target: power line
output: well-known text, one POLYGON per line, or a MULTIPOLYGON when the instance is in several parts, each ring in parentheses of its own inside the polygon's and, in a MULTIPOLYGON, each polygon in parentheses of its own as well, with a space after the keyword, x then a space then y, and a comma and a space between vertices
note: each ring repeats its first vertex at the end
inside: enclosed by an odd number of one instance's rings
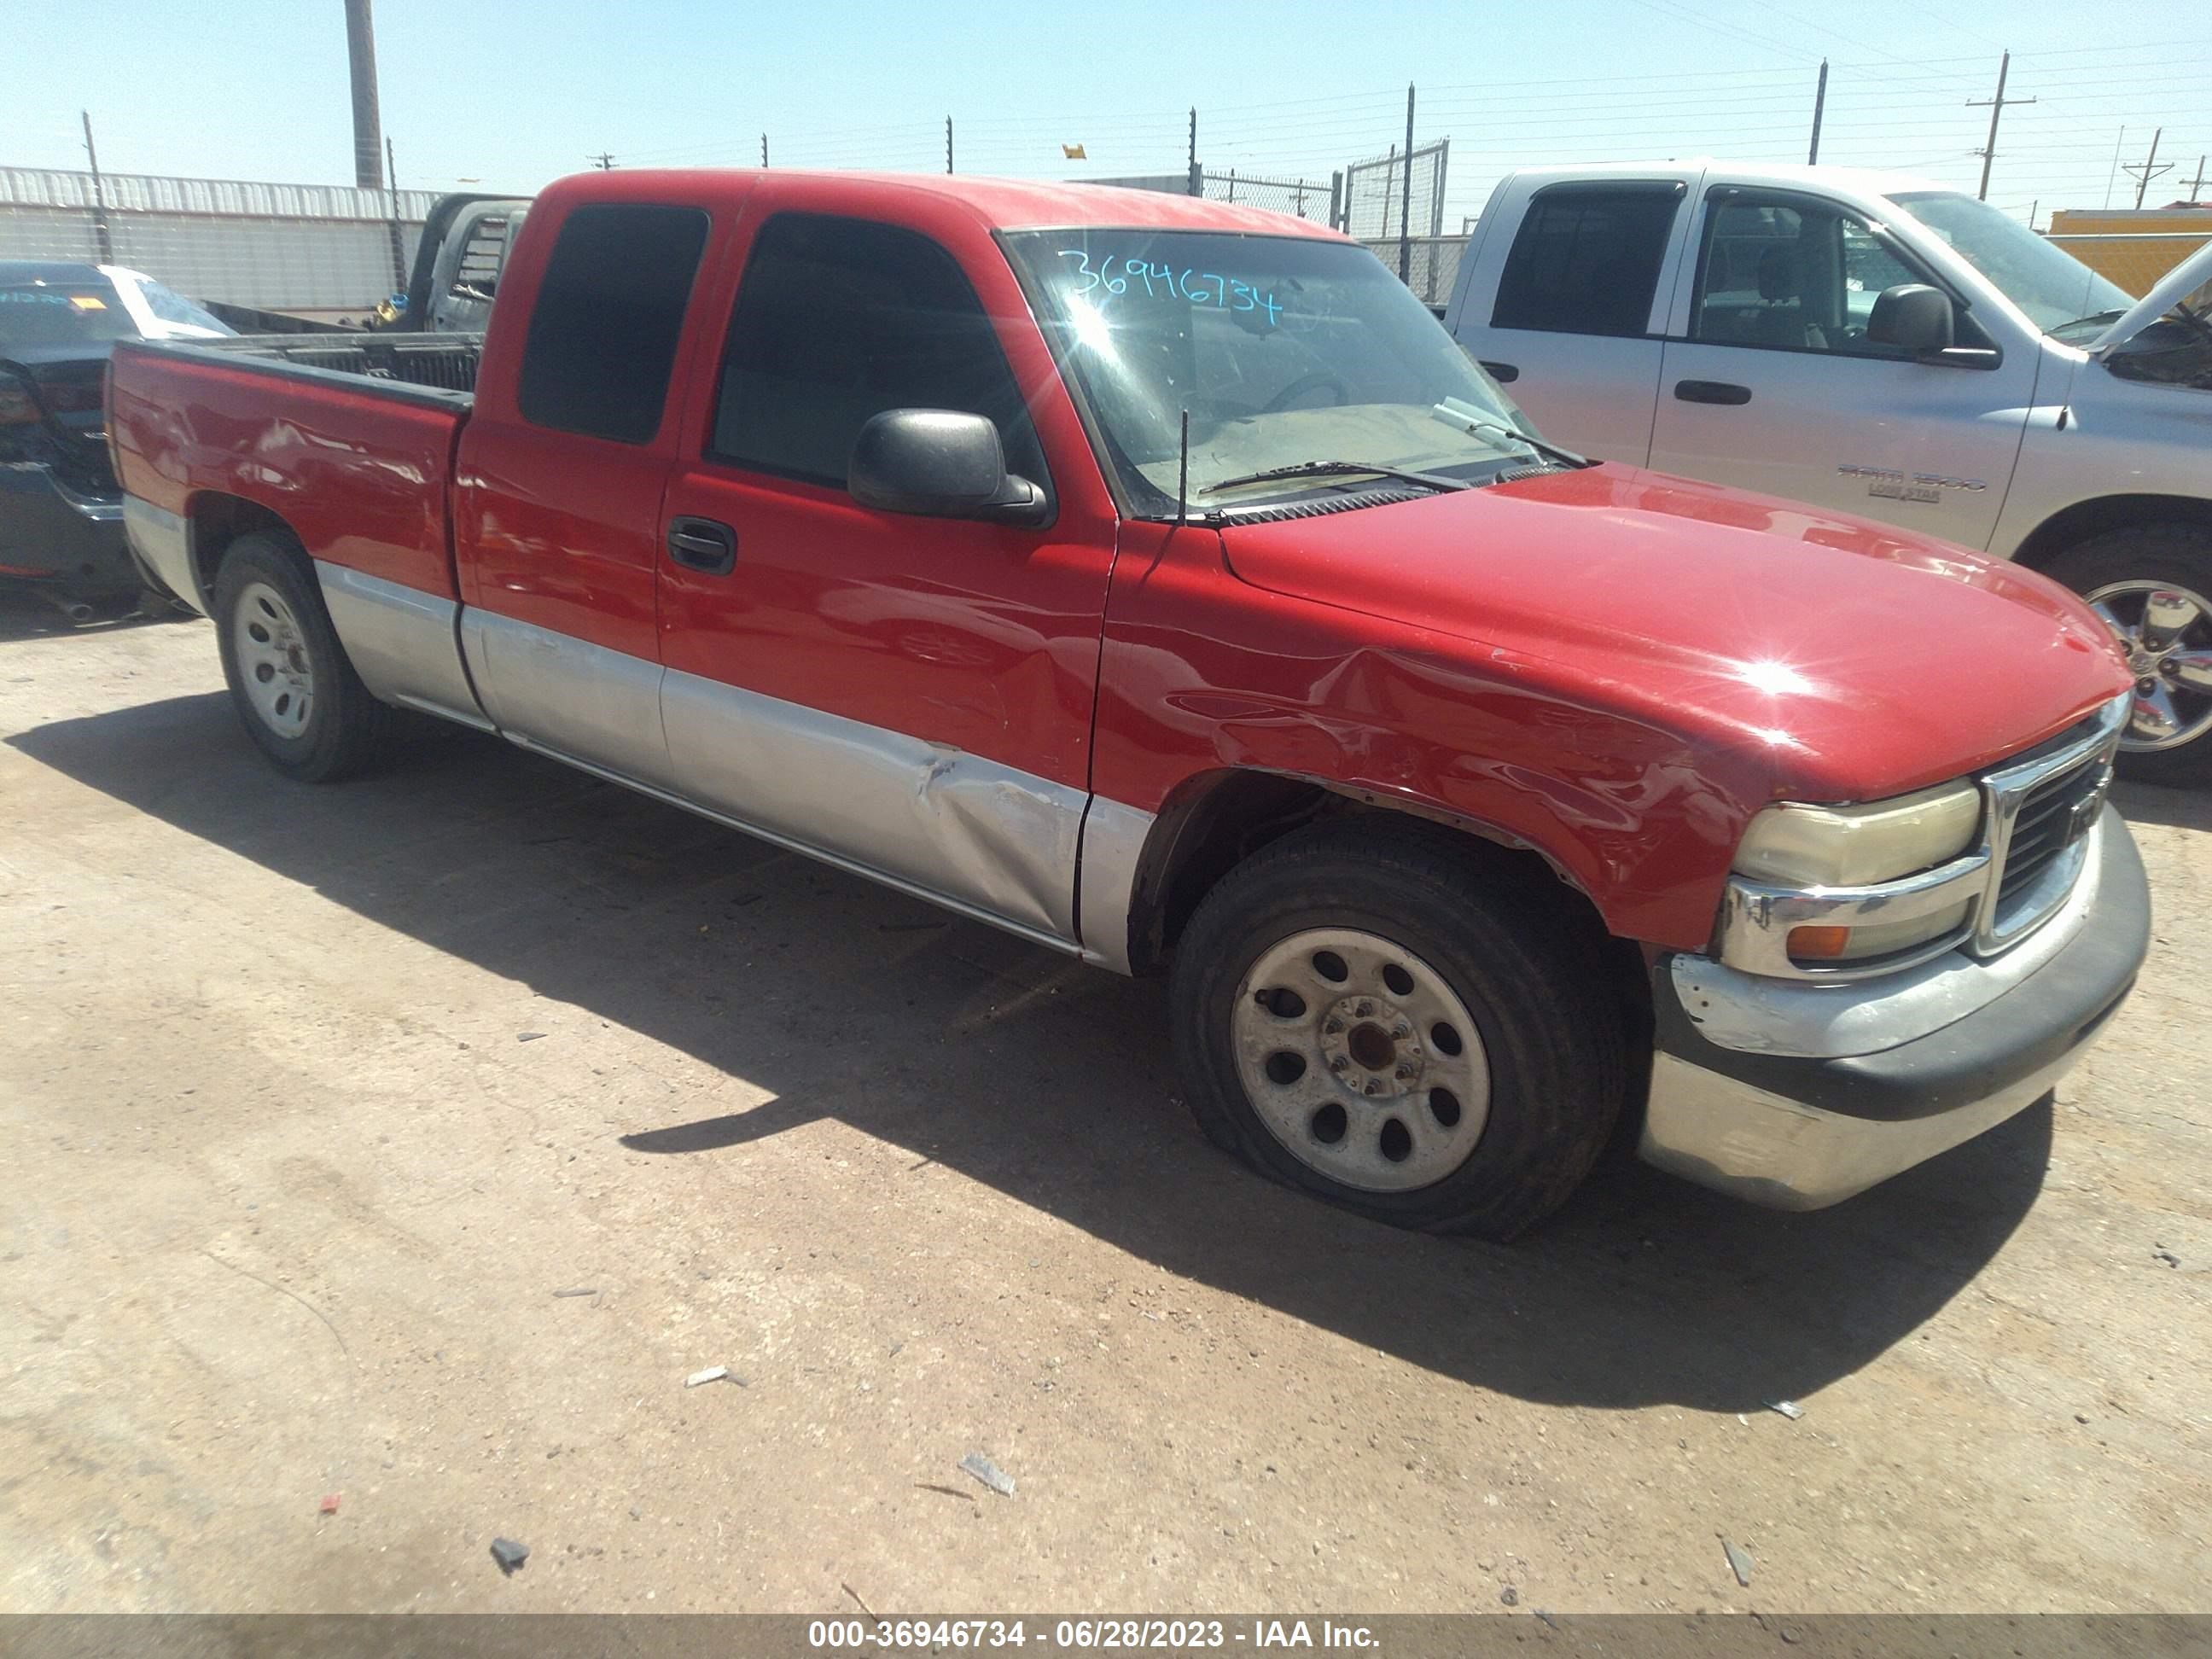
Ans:
POLYGON ((1987 100, 1968 100, 1967 107, 1988 106, 1991 111, 1988 137, 1984 148, 1977 153, 1982 157, 1983 165, 1978 199, 1986 200, 1990 170, 1994 161, 1998 125, 2003 109, 2009 104, 2033 104, 2038 100, 2034 98, 2007 100, 2005 90, 2011 53, 2008 48, 2002 54, 1995 95, 1987 100))

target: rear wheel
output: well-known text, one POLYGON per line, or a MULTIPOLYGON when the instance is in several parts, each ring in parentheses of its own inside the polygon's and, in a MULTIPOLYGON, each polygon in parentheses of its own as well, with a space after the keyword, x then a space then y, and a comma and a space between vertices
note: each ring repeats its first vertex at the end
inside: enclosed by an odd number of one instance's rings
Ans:
POLYGON ((305 553, 288 536, 257 532, 237 539, 225 553, 215 585, 214 615, 223 665, 234 707, 248 733, 280 772, 305 782, 333 781, 366 769, 382 760, 391 740, 398 713, 370 695, 343 651, 305 553))
POLYGON ((1564 1203, 1603 1151, 1626 1091, 1623 1009, 1598 957, 1596 935, 1549 894, 1523 895, 1473 859, 1455 836, 1410 822, 1353 818, 1303 831, 1267 848, 1224 878, 1202 903, 1177 947, 1173 987, 1174 1033, 1200 1124, 1212 1140, 1284 1182, 1392 1224, 1510 1237, 1564 1203))
POLYGON ((2212 530, 2186 523, 2135 527, 2092 538, 2050 562, 2045 573, 2080 592, 2112 633, 2136 677, 2135 697, 2121 745, 2119 769, 2124 777, 2180 786, 2212 781, 2212 530))

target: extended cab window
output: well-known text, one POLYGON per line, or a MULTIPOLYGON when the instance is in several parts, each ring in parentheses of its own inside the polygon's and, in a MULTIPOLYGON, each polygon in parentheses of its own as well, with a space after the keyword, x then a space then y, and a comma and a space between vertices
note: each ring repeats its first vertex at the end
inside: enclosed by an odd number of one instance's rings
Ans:
POLYGON ((697 208, 611 204, 580 206, 561 225, 530 322, 520 378, 519 406, 524 419, 536 425, 633 444, 650 443, 659 428, 688 301, 708 232, 708 216, 697 208))
POLYGON ((987 315, 960 266, 945 249, 918 233, 881 223, 822 216, 784 214, 762 226, 750 251, 730 327, 709 453, 715 459, 823 486, 842 489, 854 441, 870 417, 894 408, 927 408, 981 415, 998 427, 1011 472, 1043 484, 1048 471, 1027 410, 987 315))
POLYGON ((1923 281, 1865 222, 1837 208, 1799 198, 1765 198, 1747 191, 1712 203, 1708 208, 1692 336, 1706 342, 1893 359, 1905 356, 1902 349, 1873 343, 1865 336, 1875 302, 1886 288, 1923 281))
POLYGON ((1643 336, 1647 332, 1656 289, 1681 192, 1670 182, 1596 185, 1559 185, 1540 191, 1533 198, 1506 262, 1491 324, 1496 327, 1606 336, 1643 336))

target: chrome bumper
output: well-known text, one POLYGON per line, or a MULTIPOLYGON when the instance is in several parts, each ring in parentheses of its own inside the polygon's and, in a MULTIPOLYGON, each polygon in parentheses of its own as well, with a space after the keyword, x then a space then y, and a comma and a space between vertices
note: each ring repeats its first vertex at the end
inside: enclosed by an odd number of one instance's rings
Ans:
POLYGON ((2145 873, 2124 823, 2107 806, 2087 839, 2086 864, 2074 893, 2044 927, 2013 951, 1984 961, 1960 953, 1883 980, 1828 985, 1773 981, 1686 954, 1663 958, 1654 972, 1656 1056, 1640 1151, 1648 1163, 1771 1208, 1810 1210, 1834 1204, 1982 1133, 2047 1095, 2124 999, 2148 950, 2151 916, 2145 873))

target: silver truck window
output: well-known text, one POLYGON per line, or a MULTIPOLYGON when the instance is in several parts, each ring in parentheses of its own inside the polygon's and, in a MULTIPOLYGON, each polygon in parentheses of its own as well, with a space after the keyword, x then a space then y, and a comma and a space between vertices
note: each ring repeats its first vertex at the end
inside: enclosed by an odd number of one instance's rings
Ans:
POLYGON ((1923 281, 1867 222, 1840 210, 1797 197, 1768 197, 1747 190, 1708 206, 1700 253, 1696 305, 1691 325, 1692 337, 1706 343, 1881 358, 1905 356, 1901 348, 1875 344, 1865 337, 1874 305, 1885 288, 1923 281))
POLYGON ((1645 336, 1668 236, 1682 194, 1680 185, 1666 181, 1638 181, 1618 185, 1562 185, 1539 190, 1529 204, 1503 270, 1492 322, 1492 327, 1619 337, 1645 336))
POLYGON ((2132 305, 2132 298, 2106 278, 2014 218, 1984 202, 1954 191, 1904 192, 1888 198, 1962 257, 2041 330, 2060 335, 2072 324, 2112 320, 2132 305))

